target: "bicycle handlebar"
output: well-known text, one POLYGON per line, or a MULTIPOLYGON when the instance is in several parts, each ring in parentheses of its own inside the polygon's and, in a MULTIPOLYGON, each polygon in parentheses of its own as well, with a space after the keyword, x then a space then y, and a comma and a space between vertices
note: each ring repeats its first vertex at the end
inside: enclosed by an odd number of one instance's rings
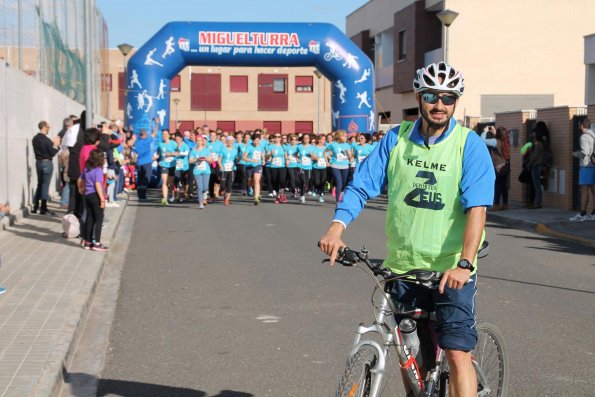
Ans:
MULTIPOLYGON (((381 263, 373 264, 368 258, 369 251, 364 246, 359 252, 350 249, 349 247, 343 247, 339 249, 336 262, 344 266, 355 266, 358 262, 366 265, 375 276, 381 276, 386 280, 394 280, 398 279, 420 285, 430 289, 437 289, 443 273, 425 270, 412 270, 402 274, 393 273, 390 269, 383 267, 381 263)), ((321 263, 329 262, 331 259, 324 259, 321 263)))

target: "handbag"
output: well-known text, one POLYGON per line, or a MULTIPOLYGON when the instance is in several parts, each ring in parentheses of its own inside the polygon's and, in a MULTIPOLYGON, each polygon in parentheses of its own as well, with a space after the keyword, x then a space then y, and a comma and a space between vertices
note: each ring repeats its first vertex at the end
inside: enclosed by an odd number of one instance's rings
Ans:
POLYGON ((525 184, 532 183, 532 178, 531 173, 527 167, 523 166, 522 170, 518 177, 518 181, 521 183, 527 183, 525 184))

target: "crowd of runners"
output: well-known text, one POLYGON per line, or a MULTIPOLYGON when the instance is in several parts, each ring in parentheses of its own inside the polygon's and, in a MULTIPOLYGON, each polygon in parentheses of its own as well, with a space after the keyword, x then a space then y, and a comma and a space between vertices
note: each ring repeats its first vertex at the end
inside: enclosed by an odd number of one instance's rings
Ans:
MULTIPOLYGON (((158 169, 160 177, 154 183, 161 188, 161 205, 166 206, 173 202, 195 201, 202 210, 207 204, 220 200, 226 205, 230 205, 234 188, 238 195, 253 197, 254 205, 259 205, 263 196, 268 196, 277 204, 287 203, 288 196, 304 204, 309 195, 322 203, 328 195, 333 196, 335 202, 340 201, 343 192, 359 163, 368 156, 385 133, 348 135, 342 130, 327 134, 292 134, 270 133, 266 130, 240 131, 233 133, 220 130, 211 130, 205 125, 201 129, 172 133, 166 129, 162 130, 160 138, 157 128, 150 137, 145 131, 141 131, 138 138, 133 137, 131 144, 133 154, 147 149, 152 151, 151 175, 158 169)), ((139 170, 139 188, 151 180, 146 171, 139 170)), ((145 194, 139 193, 140 200, 146 199, 145 194)))

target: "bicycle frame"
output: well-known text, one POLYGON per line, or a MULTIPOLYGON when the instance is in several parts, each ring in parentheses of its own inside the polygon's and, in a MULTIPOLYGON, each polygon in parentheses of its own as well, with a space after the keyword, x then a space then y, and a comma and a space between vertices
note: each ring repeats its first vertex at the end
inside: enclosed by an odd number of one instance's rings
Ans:
POLYGON ((427 377, 428 381, 424 382, 416 361, 411 355, 409 347, 405 344, 398 329, 398 324, 394 315, 396 311, 391 300, 390 294, 384 291, 382 302, 375 314, 376 320, 371 326, 358 325, 353 347, 350 353, 351 357, 363 346, 371 346, 377 351, 378 361, 372 370, 373 376, 370 388, 370 397, 377 397, 386 369, 386 360, 389 348, 394 345, 399 358, 400 366, 404 369, 411 388, 416 397, 432 397, 439 380, 440 371, 444 356, 443 350, 437 345, 436 350, 436 362, 434 367, 427 377), (362 336, 369 333, 377 333, 383 338, 383 346, 372 340, 362 340, 362 336))

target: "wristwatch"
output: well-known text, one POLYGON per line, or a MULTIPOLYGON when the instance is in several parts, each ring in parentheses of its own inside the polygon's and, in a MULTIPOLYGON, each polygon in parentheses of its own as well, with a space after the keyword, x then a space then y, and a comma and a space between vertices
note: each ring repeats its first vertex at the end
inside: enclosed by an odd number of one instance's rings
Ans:
POLYGON ((457 267, 468 270, 472 273, 475 269, 471 262, 466 259, 462 259, 457 263, 457 267))

